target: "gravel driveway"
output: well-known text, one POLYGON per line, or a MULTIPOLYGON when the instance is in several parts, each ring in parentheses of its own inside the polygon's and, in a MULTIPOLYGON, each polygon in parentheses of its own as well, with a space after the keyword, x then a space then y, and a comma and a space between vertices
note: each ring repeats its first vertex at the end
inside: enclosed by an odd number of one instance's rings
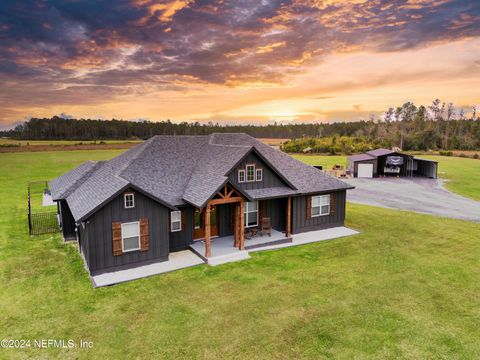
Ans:
POLYGON ((450 192, 443 187, 443 181, 439 180, 422 178, 390 178, 376 178, 372 179, 356 178, 348 179, 347 182, 354 186, 356 189, 347 191, 347 200, 353 202, 377 206, 411 211, 458 219, 480 222, 480 202, 463 197, 450 192))

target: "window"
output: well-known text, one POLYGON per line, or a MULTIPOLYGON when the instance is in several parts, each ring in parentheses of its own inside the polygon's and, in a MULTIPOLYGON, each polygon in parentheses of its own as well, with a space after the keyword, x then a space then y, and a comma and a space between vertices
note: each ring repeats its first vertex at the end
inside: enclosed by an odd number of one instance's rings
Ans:
POLYGON ((316 196, 312 196, 311 201, 311 205, 312 207, 311 212, 311 216, 314 217, 328 215, 330 214, 330 195, 328 194, 329 195, 316 196))
POLYGON ((140 227, 139 222, 132 222, 128 223, 122 223, 122 252, 127 252, 131 251, 140 250, 140 227))
POLYGON ((247 202, 245 203, 244 212, 244 219, 244 224, 246 228, 251 227, 258 226, 258 204, 255 200, 255 202, 247 202))
POLYGON ((245 182, 245 170, 239 170, 238 173, 238 182, 241 183, 245 182))
POLYGON ((262 181, 263 177, 263 170, 261 169, 256 169, 256 181, 262 181))
POLYGON ((247 182, 251 182, 255 181, 255 165, 251 164, 252 165, 246 165, 246 180, 247 182))
POLYGON ((171 214, 171 232, 174 232, 181 231, 181 211, 172 211, 171 214))
POLYGON ((130 193, 126 194, 124 194, 124 204, 125 208, 134 208, 134 194, 130 193))

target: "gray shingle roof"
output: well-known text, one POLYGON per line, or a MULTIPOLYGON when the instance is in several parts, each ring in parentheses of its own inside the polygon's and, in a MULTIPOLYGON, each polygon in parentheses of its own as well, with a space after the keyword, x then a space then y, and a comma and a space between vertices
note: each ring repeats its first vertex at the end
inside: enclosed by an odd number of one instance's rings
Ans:
POLYGON ((90 171, 96 167, 97 163, 93 161, 87 161, 68 172, 49 182, 49 187, 51 191, 52 199, 55 200, 65 199, 68 195, 70 193, 80 185, 80 181, 88 175, 90 171))
POLYGON ((351 188, 351 186, 293 158, 245 134, 214 134, 207 136, 156 136, 109 161, 82 165, 50 183, 61 193, 60 189, 70 189, 66 198, 75 220, 82 220, 110 199, 128 187, 133 187, 171 208, 188 203, 201 208, 228 179, 228 175, 239 161, 251 151, 257 152, 287 183, 291 184, 293 188, 283 187, 270 189, 246 191, 247 195, 256 198, 303 194, 351 188))

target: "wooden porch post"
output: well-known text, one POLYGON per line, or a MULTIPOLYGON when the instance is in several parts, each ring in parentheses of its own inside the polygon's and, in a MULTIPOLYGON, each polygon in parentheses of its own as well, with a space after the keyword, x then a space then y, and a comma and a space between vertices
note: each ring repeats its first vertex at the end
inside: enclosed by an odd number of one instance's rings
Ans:
POLYGON ((291 197, 288 197, 287 202, 286 227, 286 237, 290 237, 291 235, 291 197))
POLYGON ((210 257, 211 255, 211 241, 210 237, 211 233, 210 225, 211 209, 210 204, 207 204, 205 211, 205 257, 210 257))
POLYGON ((240 210, 240 217, 239 236, 239 250, 244 250, 244 221, 245 223, 244 214, 244 203, 243 199, 242 199, 239 206, 240 210))

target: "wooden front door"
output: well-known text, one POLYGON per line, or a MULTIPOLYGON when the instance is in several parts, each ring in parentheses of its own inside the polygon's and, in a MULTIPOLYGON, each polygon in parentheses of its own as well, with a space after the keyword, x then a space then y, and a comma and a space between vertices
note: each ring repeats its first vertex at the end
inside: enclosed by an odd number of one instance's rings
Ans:
MULTIPOLYGON (((205 209, 202 210, 196 209, 194 215, 194 232, 193 236, 194 240, 199 240, 205 238, 205 209)), ((211 209, 210 224, 211 228, 210 232, 212 237, 218 236, 218 223, 217 219, 218 211, 218 207, 214 205, 211 209)))

